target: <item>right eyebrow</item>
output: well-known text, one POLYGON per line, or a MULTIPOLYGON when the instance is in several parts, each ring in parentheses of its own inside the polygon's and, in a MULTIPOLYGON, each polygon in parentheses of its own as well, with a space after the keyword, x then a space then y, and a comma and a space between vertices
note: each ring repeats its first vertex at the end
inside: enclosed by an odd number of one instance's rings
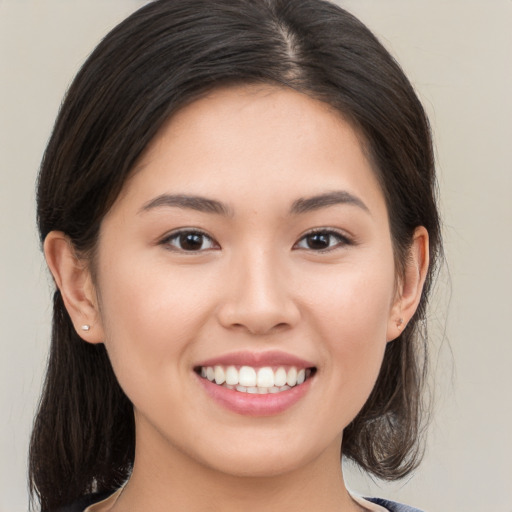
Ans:
POLYGON ((219 201, 200 196, 179 194, 162 194, 146 202, 139 211, 140 214, 156 208, 167 207, 175 207, 185 209, 191 209, 206 213, 212 213, 227 216, 232 216, 232 211, 228 206, 219 201))
POLYGON ((291 214, 300 214, 339 204, 346 204, 353 205, 368 213, 371 213, 369 209, 363 201, 358 197, 344 190, 337 190, 306 198, 300 198, 294 202, 291 208, 291 214))

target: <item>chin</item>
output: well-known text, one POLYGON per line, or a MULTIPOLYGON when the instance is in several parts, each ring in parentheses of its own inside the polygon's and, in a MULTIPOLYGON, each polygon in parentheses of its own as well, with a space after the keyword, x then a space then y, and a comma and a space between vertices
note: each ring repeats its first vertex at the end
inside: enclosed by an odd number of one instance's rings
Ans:
POLYGON ((282 436, 271 441, 260 438, 251 443, 246 438, 224 444, 224 448, 218 444, 214 452, 204 453, 199 462, 213 470, 233 477, 248 478, 264 478, 280 476, 292 473, 310 464, 332 449, 338 454, 340 453, 341 437, 328 446, 314 445, 309 440, 309 446, 306 440, 295 439, 291 436, 282 436))
POLYGON ((275 477, 291 473, 301 468, 306 462, 295 454, 288 456, 285 454, 263 455, 259 453, 246 454, 231 455, 224 455, 220 464, 211 465, 210 468, 215 471, 236 478, 264 478, 275 477))

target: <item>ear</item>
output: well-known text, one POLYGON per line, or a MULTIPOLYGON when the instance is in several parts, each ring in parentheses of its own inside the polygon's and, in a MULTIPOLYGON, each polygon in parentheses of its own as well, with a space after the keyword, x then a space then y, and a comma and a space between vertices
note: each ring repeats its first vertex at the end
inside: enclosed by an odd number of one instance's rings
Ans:
POLYGON ((103 342, 104 334, 100 319, 96 292, 88 266, 84 260, 79 259, 71 242, 64 233, 57 231, 52 231, 47 236, 44 242, 44 252, 46 260, 57 286, 61 293, 67 311, 79 336, 84 340, 94 344, 103 342))
POLYGON ((429 238, 428 233, 425 227, 419 226, 414 230, 413 238, 405 264, 404 273, 398 287, 396 297, 391 310, 388 324, 387 335, 387 341, 392 341, 398 337, 414 314, 420 301, 429 265, 429 238))

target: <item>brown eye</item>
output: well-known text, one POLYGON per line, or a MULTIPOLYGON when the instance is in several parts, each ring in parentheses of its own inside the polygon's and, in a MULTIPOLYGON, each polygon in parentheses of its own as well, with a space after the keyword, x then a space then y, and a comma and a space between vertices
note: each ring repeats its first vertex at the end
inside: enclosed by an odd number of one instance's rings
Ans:
POLYGON ((315 234, 308 235, 305 239, 306 244, 309 249, 320 250, 330 247, 331 235, 324 233, 313 233, 315 234))
POLYGON ((189 234, 181 234, 179 237, 179 243, 180 247, 184 250, 193 251, 201 250, 203 246, 204 240, 204 236, 200 234, 191 233, 189 234))
POLYGON ((218 248, 217 244, 213 240, 213 239, 204 233, 199 231, 182 231, 175 233, 161 242, 173 249, 188 252, 198 252, 215 248, 218 248))
POLYGON ((320 231, 315 231, 307 234, 299 240, 295 246, 295 248, 317 251, 324 251, 336 248, 337 247, 350 244, 349 239, 336 231, 328 230, 324 230, 320 231))

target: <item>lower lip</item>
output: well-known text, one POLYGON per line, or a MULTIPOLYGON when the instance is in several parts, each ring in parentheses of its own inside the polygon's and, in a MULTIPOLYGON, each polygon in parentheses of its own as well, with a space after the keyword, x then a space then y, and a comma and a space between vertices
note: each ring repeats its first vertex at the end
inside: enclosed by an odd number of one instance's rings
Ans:
POLYGON ((222 406, 236 413, 247 416, 269 416, 278 414, 284 412, 298 402, 307 392, 310 388, 311 377, 303 383, 288 390, 277 393, 259 394, 254 394, 235 391, 211 382, 204 378, 197 376, 200 383, 210 397, 222 406))

